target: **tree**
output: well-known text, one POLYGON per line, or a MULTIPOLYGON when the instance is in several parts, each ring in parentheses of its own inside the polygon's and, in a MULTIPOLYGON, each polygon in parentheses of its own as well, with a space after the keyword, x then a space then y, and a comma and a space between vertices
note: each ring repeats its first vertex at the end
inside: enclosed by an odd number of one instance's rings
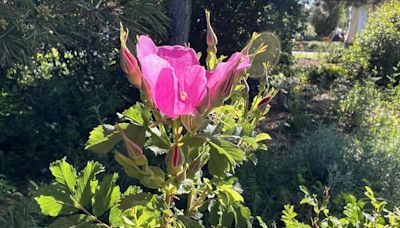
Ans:
POLYGON ((108 52, 118 46, 119 23, 122 22, 130 31, 132 35, 139 34, 149 34, 158 39, 166 38, 169 20, 165 13, 160 0, 124 0, 96 1, 62 0, 57 1, 49 0, 9 0, 0 2, 0 47, 2 51, 0 55, 0 67, 7 67, 16 62, 29 62, 31 57, 36 51, 50 47, 55 47, 68 50, 87 50, 99 52, 108 52))
POLYGON ((169 37, 169 44, 183 44, 187 42, 189 38, 191 20, 192 4, 192 0, 170 0, 169 7, 169 15, 172 20, 169 37))
POLYGON ((40 170, 48 166, 49 162, 64 156, 73 157, 74 164, 87 155, 83 151, 83 144, 88 132, 91 128, 107 119, 111 120, 115 119, 114 112, 135 101, 140 95, 129 84, 119 68, 119 23, 122 22, 130 31, 130 47, 137 34, 148 34, 158 41, 166 40, 169 20, 160 0, 99 0, 93 1, 71 0, 0 0, 0 145, 1 161, 0 172, 14 178, 43 175, 40 170))
POLYGON ((311 22, 314 27, 317 34, 322 37, 327 36, 338 26, 340 20, 344 13, 344 3, 334 0, 320 0, 315 3, 315 7, 312 13, 312 17, 311 22))
POLYGON ((306 21, 306 15, 303 9, 303 0, 257 0, 245 1, 227 0, 223 1, 205 0, 197 0, 193 2, 192 28, 190 32, 190 43, 198 50, 206 50, 206 41, 205 43, 206 25, 204 14, 204 9, 210 9, 212 16, 212 23, 219 40, 218 51, 223 54, 227 55, 243 47, 254 31, 272 31, 281 37, 283 50, 288 51, 291 49, 291 41, 295 34, 303 29, 306 21))

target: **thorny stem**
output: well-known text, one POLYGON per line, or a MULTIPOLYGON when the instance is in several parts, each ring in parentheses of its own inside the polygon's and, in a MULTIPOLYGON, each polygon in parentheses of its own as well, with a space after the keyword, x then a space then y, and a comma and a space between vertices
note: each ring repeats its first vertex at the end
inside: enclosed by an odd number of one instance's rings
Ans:
MULTIPOLYGON (((167 205, 168 209, 163 213, 162 224, 161 228, 167 228, 169 223, 169 219, 170 217, 167 211, 170 210, 172 201, 172 196, 167 190, 165 193, 165 201, 167 205)), ((180 136, 180 129, 179 131, 180 126, 180 122, 176 120, 173 123, 173 132, 172 130, 173 136, 173 140, 176 145, 179 143, 180 136)), ((165 131, 164 127, 163 125, 161 130, 163 130, 165 131)))
MULTIPOLYGON (((165 211, 163 214, 162 221, 162 226, 160 227, 164 228, 167 228, 169 223, 169 216, 165 211)), ((167 191, 165 194, 165 201, 168 207, 168 211, 171 207, 171 203, 172 201, 171 196, 167 191)))

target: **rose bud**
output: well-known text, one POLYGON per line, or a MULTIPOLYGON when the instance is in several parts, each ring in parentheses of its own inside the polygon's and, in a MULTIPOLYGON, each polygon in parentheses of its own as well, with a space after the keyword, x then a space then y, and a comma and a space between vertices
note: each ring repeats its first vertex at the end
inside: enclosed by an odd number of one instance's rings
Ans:
POLYGON ((181 149, 178 145, 174 145, 169 152, 169 153, 167 156, 167 163, 168 173, 175 175, 179 173, 183 170, 183 165, 185 160, 184 155, 181 149))
POLYGON ((258 109, 261 110, 265 109, 265 108, 269 103, 272 97, 270 96, 266 96, 268 97, 263 98, 257 106, 258 109))
POLYGON ((137 59, 135 58, 129 50, 126 45, 126 43, 128 36, 128 30, 125 31, 121 23, 120 34, 121 49, 120 54, 120 64, 122 69, 127 76, 127 77, 131 84, 140 89, 141 87, 142 73, 141 73, 137 59))
POLYGON ((216 47, 218 43, 218 39, 211 25, 210 18, 211 15, 209 10, 205 10, 206 20, 207 25, 207 29, 206 42, 209 48, 214 48, 216 53, 216 47))
POLYGON ((143 166, 147 164, 148 162, 147 158, 146 157, 143 153, 143 151, 138 145, 128 138, 121 128, 118 125, 117 128, 118 129, 125 144, 127 150, 130 157, 134 159, 135 163, 139 166, 143 166))

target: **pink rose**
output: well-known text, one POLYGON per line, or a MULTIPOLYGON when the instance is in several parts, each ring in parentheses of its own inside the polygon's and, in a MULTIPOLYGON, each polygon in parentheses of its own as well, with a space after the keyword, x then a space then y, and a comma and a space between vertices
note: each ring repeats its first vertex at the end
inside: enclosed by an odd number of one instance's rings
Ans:
POLYGON ((140 36, 137 46, 137 56, 140 63, 144 86, 148 97, 152 100, 155 105, 162 113, 171 118, 175 119, 182 115, 197 114, 199 106, 208 109, 221 105, 226 98, 230 96, 233 84, 241 72, 250 65, 248 57, 240 53, 236 53, 226 62, 219 63, 216 67, 214 71, 207 72, 205 68, 201 66, 197 57, 196 53, 193 49, 181 46, 163 46, 157 47, 149 37, 145 36, 140 36))

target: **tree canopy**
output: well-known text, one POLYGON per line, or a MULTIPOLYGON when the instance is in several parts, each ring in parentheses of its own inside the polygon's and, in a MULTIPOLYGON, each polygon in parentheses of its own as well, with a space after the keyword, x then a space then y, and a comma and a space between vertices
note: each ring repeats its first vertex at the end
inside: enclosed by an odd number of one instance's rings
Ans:
POLYGON ((0 66, 6 66, 18 62, 27 62, 36 51, 45 47, 50 47, 65 48, 71 50, 91 50, 99 52, 104 51, 108 51, 118 45, 118 39, 119 23, 122 22, 130 31, 133 37, 137 34, 149 34, 158 39, 166 37, 169 20, 163 9, 161 1, 157 0, 140 1, 136 0, 130 1, 126 0, 96 1, 64 0, 45 0, 41 1, 37 0, 9 0, 0 2, 0 47, 2 51, 0 57, 0 66))

